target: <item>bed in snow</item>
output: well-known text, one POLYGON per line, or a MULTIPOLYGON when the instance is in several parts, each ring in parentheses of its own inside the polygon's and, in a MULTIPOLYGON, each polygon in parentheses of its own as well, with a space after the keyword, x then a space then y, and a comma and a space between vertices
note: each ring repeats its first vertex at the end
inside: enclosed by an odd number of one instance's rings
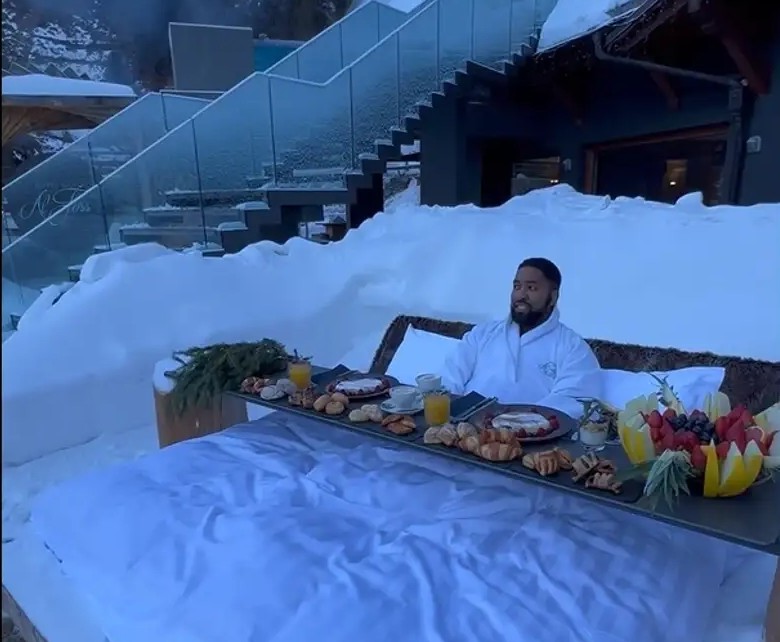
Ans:
MULTIPOLYGON (((467 640, 671 642, 682 639, 730 642, 760 640, 760 626, 744 617, 748 610, 763 611, 776 560, 732 545, 488 474, 469 465, 402 450, 361 436, 323 427, 320 422, 278 413, 264 419, 170 447, 145 458, 73 480, 43 493, 33 510, 33 522, 79 592, 94 605, 94 616, 112 642, 135 642, 139 640, 287 642, 320 638, 327 630, 329 642, 417 640, 452 642, 467 640), (749 573, 754 591, 744 607, 714 589, 739 574, 749 573)), ((665 370, 694 365, 725 365, 724 390, 758 410, 780 395, 780 364, 591 341, 604 367, 665 370)), ((391 324, 373 361, 376 370, 385 372, 409 328, 454 337, 463 336, 469 324, 400 316, 391 324)))

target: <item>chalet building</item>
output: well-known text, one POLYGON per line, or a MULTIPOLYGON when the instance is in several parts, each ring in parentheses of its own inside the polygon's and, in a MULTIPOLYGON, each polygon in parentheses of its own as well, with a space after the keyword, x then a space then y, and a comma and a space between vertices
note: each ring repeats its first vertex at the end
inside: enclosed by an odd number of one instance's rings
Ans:
POLYGON ((617 196, 638 196, 671 203, 687 192, 701 191, 706 204, 776 202, 780 200, 780 3, 757 0, 650 0, 639 7, 629 22, 584 35, 557 48, 521 58, 515 75, 493 74, 485 78, 483 89, 460 102, 437 110, 437 118, 426 121, 421 136, 422 202, 443 205, 471 202, 486 206, 501 204, 519 189, 563 181, 584 192, 617 196))

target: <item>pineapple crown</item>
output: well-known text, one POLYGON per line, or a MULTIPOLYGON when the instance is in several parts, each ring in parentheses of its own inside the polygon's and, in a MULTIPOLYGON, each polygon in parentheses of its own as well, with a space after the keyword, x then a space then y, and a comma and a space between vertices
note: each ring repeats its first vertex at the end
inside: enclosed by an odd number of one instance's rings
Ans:
POLYGON ((664 408, 672 408, 678 411, 684 410, 682 402, 671 384, 669 384, 667 377, 660 377, 652 373, 649 375, 659 383, 659 389, 656 394, 659 402, 664 408))

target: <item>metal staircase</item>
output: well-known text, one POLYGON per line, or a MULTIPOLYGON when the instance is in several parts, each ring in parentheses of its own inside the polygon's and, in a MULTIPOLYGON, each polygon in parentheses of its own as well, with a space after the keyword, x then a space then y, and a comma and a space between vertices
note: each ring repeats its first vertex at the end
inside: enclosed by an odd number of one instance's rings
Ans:
POLYGON ((3 254, 4 269, 9 266, 21 284, 46 278, 65 278, 68 266, 78 266, 97 244, 113 246, 154 240, 176 249, 194 245, 232 252, 263 238, 282 241, 296 234, 301 221, 314 220, 324 205, 342 203, 353 209, 380 180, 388 162, 399 157, 401 146, 415 142, 426 119, 434 117, 439 106, 469 94, 476 85, 506 84, 554 3, 548 0, 433 0, 400 17, 387 12, 387 6, 371 1, 264 73, 254 74, 176 128, 55 215, 60 233, 45 224, 28 235, 26 246, 9 247, 3 254), (56 237, 80 239, 52 255, 56 237), (337 60, 342 67, 325 79, 337 60), (363 34, 348 41, 344 33, 363 34), (367 47, 361 54, 355 42, 367 47))

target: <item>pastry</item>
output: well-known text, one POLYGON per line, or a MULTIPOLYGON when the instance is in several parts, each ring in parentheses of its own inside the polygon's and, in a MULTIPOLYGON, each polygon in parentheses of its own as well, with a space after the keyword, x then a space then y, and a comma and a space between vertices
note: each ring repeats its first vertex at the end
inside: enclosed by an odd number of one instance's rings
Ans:
POLYGON ((383 414, 381 410, 378 405, 370 404, 365 404, 360 408, 367 416, 369 420, 375 423, 382 423, 383 414))
POLYGON ((403 436, 409 434, 414 431, 416 425, 414 421, 411 417, 399 415, 389 415, 382 423, 383 427, 397 435, 403 436), (386 420, 389 418, 393 418, 393 420, 389 422, 386 420))
POLYGON ((313 405, 313 409, 318 412, 324 411, 327 405, 331 400, 330 396, 326 394, 318 396, 313 405))
POLYGON ((342 414, 346 408, 342 402, 338 401, 329 401, 324 408, 325 413, 333 416, 342 414))
POLYGON ((470 436, 475 436, 479 433, 477 429, 473 424, 466 422, 461 422, 457 424, 456 429, 458 439, 463 439, 470 436))
POLYGON ((345 407, 349 404, 349 399, 345 394, 338 392, 334 392, 330 397, 331 401, 342 403, 345 407))
POLYGON ((452 424, 445 424, 439 427, 439 438, 442 444, 449 447, 454 445, 458 440, 456 429, 452 424))
POLYGON ((262 377, 250 376, 243 380, 240 387, 240 391, 249 394, 259 394, 263 388, 271 383, 271 380, 262 377))
POLYGON ((278 387, 274 385, 269 385, 262 388, 260 392, 260 395, 263 400, 271 401, 279 399, 285 396, 285 392, 278 387))
POLYGON ((438 425, 433 427, 429 427, 425 432, 423 436, 423 440, 425 444, 443 444, 439 436, 439 429, 438 425))
POLYGON ((596 471, 600 461, 597 455, 593 453, 588 453, 577 458, 572 462, 573 480, 576 482, 586 479, 596 471))
POLYGON ((487 460, 495 462, 504 461, 510 461, 516 458, 520 455, 520 446, 497 442, 490 443, 483 443, 479 448, 479 456, 487 460))
POLYGON ((356 409, 349 412, 348 419, 352 422, 356 423, 360 423, 368 421, 369 419, 368 415, 361 409, 356 409))
POLYGON ((276 387, 283 391, 285 394, 289 395, 293 393, 297 390, 297 386, 288 378, 282 378, 276 381, 276 387))
POLYGON ((534 470, 542 476, 549 476, 555 474, 560 470, 561 466, 559 458, 555 450, 550 450, 526 455, 522 458, 522 464, 527 468, 534 470))
POLYGON ((474 435, 470 435, 463 438, 459 441, 457 445, 460 450, 476 455, 479 455, 479 451, 481 444, 478 436, 474 435))
POLYGON ((485 428, 481 434, 483 443, 489 443, 493 442, 509 444, 515 444, 517 440, 516 434, 511 430, 504 428, 485 428))
POLYGON ((614 475, 617 471, 617 467, 612 461, 604 459, 600 459, 596 469, 596 473, 603 473, 610 474, 614 475))
POLYGON ((302 391, 301 400, 301 404, 303 408, 308 409, 312 409, 315 401, 317 397, 315 390, 312 388, 307 388, 302 391))
POLYGON ((622 491, 622 483, 618 481, 613 473, 597 472, 585 481, 585 487, 611 492, 615 494, 620 494, 622 491))
POLYGON ((573 459, 569 452, 563 449, 559 448, 555 448, 553 449, 556 454, 561 469, 567 471, 572 469, 573 459))

